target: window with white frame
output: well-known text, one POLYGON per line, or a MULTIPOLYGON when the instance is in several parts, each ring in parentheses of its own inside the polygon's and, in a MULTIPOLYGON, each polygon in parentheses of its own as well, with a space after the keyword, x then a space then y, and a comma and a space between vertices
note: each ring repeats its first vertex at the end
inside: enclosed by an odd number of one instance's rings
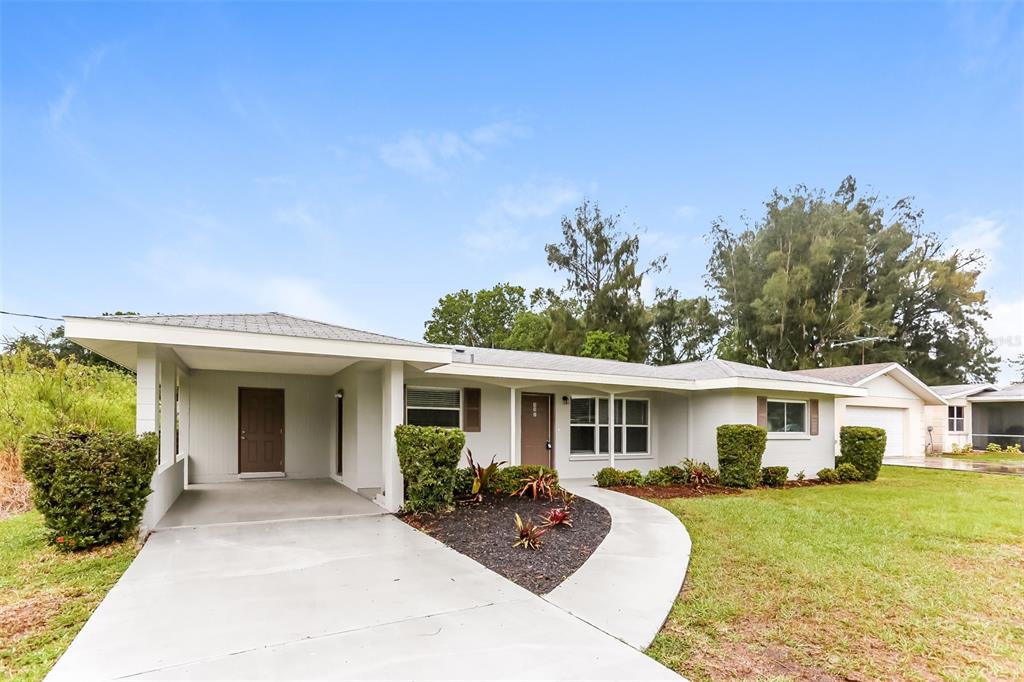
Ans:
MULTIPOLYGON (((570 454, 605 454, 609 452, 609 402, 607 398, 580 397, 571 399, 570 418, 570 454)), ((649 401, 645 399, 615 399, 614 422, 612 428, 614 452, 618 454, 645 454, 649 452, 649 401)))
POLYGON ((965 423, 964 406, 948 406, 948 432, 964 432, 965 428, 965 423))
POLYGON ((461 414, 461 390, 457 388, 436 388, 408 387, 406 393, 406 424, 424 426, 459 427, 461 414))
POLYGON ((770 433, 807 433, 807 405, 806 401, 774 400, 770 398, 767 402, 767 428, 770 433))

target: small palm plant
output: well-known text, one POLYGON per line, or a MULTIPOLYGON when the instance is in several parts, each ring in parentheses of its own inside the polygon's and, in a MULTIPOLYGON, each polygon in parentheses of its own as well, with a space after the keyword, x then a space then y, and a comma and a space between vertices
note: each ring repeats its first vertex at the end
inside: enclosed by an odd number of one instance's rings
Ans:
POLYGON ((541 469, 538 473, 527 476, 523 485, 515 494, 521 497, 528 496, 532 499, 536 500, 543 497, 549 500, 553 499, 555 493, 557 488, 557 475, 554 471, 550 470, 541 469))
POLYGON ((473 471, 474 477, 471 492, 473 501, 482 501, 484 492, 490 490, 491 486, 491 479, 498 470, 500 466, 506 463, 506 461, 496 462, 496 455, 492 457, 492 461, 488 466, 484 467, 476 463, 473 458, 471 450, 467 449, 467 455, 470 469, 473 471))
POLYGON ((571 513, 568 509, 555 507, 551 509, 542 517, 544 521, 544 525, 548 527, 561 526, 572 527, 571 513))
POLYGON ((540 538, 547 532, 547 528, 539 526, 531 521, 524 521, 517 512, 515 515, 515 525, 517 538, 512 547, 521 547, 528 549, 536 550, 540 548, 541 544, 540 538))

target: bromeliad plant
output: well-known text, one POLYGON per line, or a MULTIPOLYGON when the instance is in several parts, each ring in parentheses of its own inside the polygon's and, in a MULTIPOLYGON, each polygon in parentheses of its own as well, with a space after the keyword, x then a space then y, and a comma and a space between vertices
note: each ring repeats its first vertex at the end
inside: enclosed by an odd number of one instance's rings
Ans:
POLYGON ((573 526, 570 509, 556 507, 551 509, 542 517, 544 521, 544 526, 551 527, 562 525, 562 526, 571 527, 573 526))
POLYGON ((558 490, 558 495, 562 504, 562 508, 568 511, 572 508, 576 498, 575 494, 568 491, 567 489, 559 487, 558 490))
POLYGON ((548 500, 552 500, 558 488, 557 480, 557 473, 551 470, 541 469, 538 473, 527 476, 523 485, 516 493, 519 497, 524 497, 528 495, 531 499, 537 500, 542 497, 548 500))
POLYGON ((536 524, 531 521, 524 521, 517 512, 515 518, 516 540, 513 544, 513 547, 521 547, 528 549, 536 550, 540 548, 541 544, 540 538, 547 532, 547 528, 536 524))
POLYGON ((492 489, 492 479, 502 465, 506 463, 506 461, 496 462, 496 455, 492 457, 492 461, 488 466, 484 467, 476 463, 473 458, 471 450, 467 449, 467 455, 469 466, 474 475, 471 491, 472 499, 476 501, 482 501, 484 493, 492 489))

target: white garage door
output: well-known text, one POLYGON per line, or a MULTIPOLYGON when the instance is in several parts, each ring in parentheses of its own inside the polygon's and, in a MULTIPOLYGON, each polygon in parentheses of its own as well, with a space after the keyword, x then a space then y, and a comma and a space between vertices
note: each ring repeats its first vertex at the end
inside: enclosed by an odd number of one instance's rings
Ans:
POLYGON ((855 426, 869 426, 881 428, 886 431, 886 456, 901 456, 905 455, 904 446, 904 419, 906 410, 899 408, 890 408, 847 406, 845 424, 855 426))

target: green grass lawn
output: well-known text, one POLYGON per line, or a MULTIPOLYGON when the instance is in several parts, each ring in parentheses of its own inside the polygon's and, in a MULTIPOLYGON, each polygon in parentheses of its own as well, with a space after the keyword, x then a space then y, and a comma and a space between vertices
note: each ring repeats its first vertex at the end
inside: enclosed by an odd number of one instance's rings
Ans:
POLYGON ((77 633, 104 596, 132 561, 139 548, 134 541, 87 552, 70 554, 58 552, 46 543, 42 517, 34 511, 0 521, 0 678, 19 680, 39 680, 46 674, 77 633))
POLYGON ((691 679, 852 679, 967 680, 1024 679, 1024 478, 959 472, 884 467, 877 482, 777 490, 758 490, 740 495, 660 501, 685 523, 694 545, 684 589, 648 654, 691 679))
POLYGON ((1010 462, 1019 463, 1024 462, 1024 456, 1015 455, 1004 452, 994 452, 981 451, 967 454, 958 454, 944 453, 940 456, 953 459, 977 461, 990 462, 1010 462))

